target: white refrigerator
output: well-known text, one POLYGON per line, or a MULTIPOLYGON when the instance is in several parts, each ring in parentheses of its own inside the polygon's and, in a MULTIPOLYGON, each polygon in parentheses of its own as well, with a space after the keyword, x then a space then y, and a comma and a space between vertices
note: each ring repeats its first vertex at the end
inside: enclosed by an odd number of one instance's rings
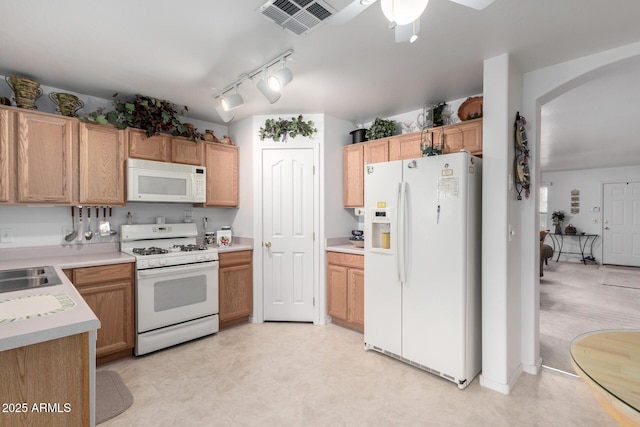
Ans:
POLYGON ((364 333, 365 347, 385 354, 456 383, 462 390, 479 374, 481 367, 481 159, 464 152, 445 155, 365 165, 365 326, 364 333))

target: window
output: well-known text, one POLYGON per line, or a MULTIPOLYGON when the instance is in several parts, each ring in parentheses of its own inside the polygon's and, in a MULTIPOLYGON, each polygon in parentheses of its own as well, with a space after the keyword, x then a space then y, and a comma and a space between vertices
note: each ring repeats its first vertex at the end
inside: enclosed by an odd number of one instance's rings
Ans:
POLYGON ((549 229, 548 224, 548 186, 541 186, 539 190, 539 212, 540 230, 545 230, 549 229))

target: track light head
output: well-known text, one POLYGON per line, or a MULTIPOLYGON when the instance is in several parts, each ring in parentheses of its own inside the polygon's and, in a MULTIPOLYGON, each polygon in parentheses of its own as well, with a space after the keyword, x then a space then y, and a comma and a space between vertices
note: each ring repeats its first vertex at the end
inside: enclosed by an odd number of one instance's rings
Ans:
POLYGON ((238 93, 227 96, 221 96, 220 101, 220 106, 223 111, 227 112, 237 108, 243 105, 243 97, 238 93))
POLYGON ((268 78, 264 77, 257 82, 257 87, 260 91, 266 98, 272 104, 278 101, 281 95, 281 93, 277 91, 272 90, 267 83, 267 79, 268 78))
POLYGON ((267 77, 267 82, 268 86, 271 90, 276 92, 280 92, 284 86, 290 82, 293 78, 292 71, 283 64, 282 68, 276 72, 272 74, 267 77))

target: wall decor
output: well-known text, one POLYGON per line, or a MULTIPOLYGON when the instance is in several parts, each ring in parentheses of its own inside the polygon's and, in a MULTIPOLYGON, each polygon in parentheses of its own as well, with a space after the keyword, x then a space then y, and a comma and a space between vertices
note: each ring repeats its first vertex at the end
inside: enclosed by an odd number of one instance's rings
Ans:
POLYGON ((530 195, 530 173, 528 164, 529 160, 529 154, 528 143, 525 129, 526 123, 526 119, 517 112, 514 127, 515 158, 514 163, 515 187, 517 194, 517 200, 522 200, 522 193, 528 199, 530 195))
POLYGON ((580 191, 574 188, 571 192, 571 213, 574 214, 578 214, 580 211, 580 191))

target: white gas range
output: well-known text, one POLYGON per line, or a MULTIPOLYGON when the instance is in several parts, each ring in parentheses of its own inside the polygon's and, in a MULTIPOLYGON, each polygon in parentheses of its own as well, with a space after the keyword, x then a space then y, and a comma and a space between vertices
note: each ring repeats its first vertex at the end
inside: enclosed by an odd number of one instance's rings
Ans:
POLYGON ((197 228, 194 223, 179 223, 175 224, 141 224, 121 226, 121 251, 136 257, 136 337, 135 354, 140 355, 214 333, 218 331, 218 253, 216 249, 196 244, 197 228))

